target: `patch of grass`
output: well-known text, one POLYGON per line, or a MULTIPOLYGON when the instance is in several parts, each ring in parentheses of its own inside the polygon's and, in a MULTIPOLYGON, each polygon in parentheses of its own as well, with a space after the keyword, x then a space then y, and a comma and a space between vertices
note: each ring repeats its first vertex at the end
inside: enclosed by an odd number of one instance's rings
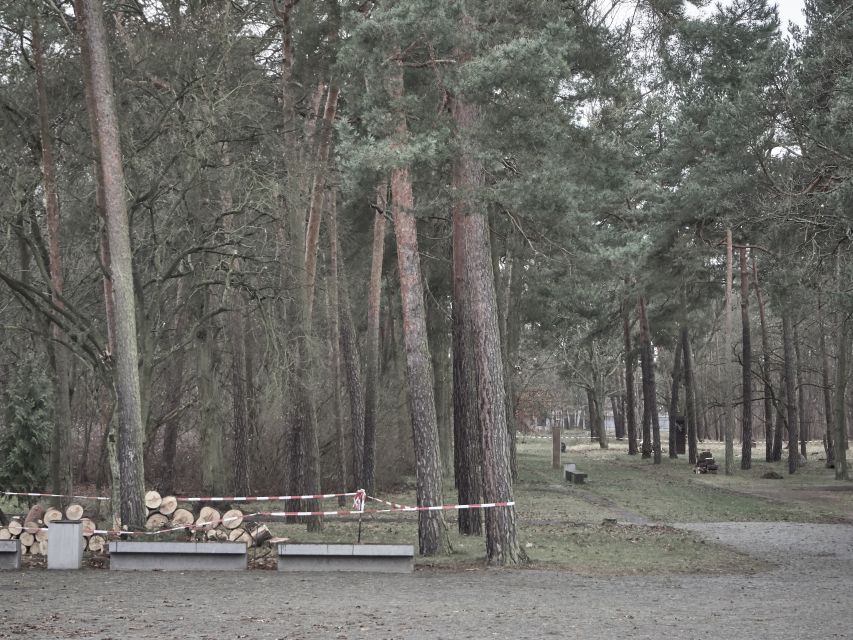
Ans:
MULTIPOLYGON (((789 476, 783 463, 769 464, 757 461, 749 471, 738 470, 729 477, 721 471, 717 474, 696 475, 684 456, 674 461, 665 457, 660 465, 654 465, 651 460, 626 455, 626 445, 617 442, 606 451, 585 443, 571 446, 566 456, 589 474, 586 490, 616 502, 625 509, 640 513, 657 522, 779 521, 806 522, 835 522, 848 519, 853 511, 853 492, 832 491, 835 473, 814 461, 789 476), (762 479, 761 475, 771 469, 784 476, 783 480, 762 479)), ((722 468, 723 457, 722 445, 702 446, 710 450, 722 468)))

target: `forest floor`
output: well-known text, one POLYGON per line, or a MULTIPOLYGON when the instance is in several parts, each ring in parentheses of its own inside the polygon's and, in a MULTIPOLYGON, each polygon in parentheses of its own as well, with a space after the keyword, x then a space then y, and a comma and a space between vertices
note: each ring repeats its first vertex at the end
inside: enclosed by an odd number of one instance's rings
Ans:
MULTIPOLYGON (((683 458, 657 464, 627 455, 619 442, 605 451, 576 434, 563 457, 590 474, 586 486, 567 485, 550 463, 550 441, 531 438, 518 442, 520 480, 516 486, 519 538, 532 563, 525 569, 483 569, 483 540, 459 537, 452 516, 447 519, 453 553, 436 559, 418 559, 414 575, 318 574, 298 575, 259 570, 240 573, 132 573, 92 570, 109 562, 102 556, 87 557, 87 571, 43 572, 33 558, 28 571, 0 573, 0 638, 194 638, 539 638, 551 636, 600 640, 626 635, 632 638, 713 638, 730 636, 751 640, 787 635, 799 638, 853 638, 850 610, 853 600, 853 483, 838 483, 815 455, 793 476, 786 475, 783 464, 756 463, 753 470, 697 477, 683 458), (760 478, 768 468, 784 476, 780 481, 760 478)), ((361 536, 365 542, 416 542, 415 524, 409 514, 379 514, 362 519, 361 536)), ((359 533, 356 520, 328 521, 322 534, 306 534, 303 526, 274 523, 275 532, 296 541, 321 540, 353 541, 359 533)), ((414 500, 409 487, 382 497, 402 504, 414 500)), ((272 557, 254 559, 254 568, 273 568, 272 557)), ((719 461, 723 452, 711 447, 719 461)))

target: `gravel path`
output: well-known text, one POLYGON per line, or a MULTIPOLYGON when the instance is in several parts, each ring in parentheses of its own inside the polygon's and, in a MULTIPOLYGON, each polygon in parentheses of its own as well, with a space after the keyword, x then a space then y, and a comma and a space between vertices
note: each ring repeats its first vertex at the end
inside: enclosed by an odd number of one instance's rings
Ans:
POLYGON ((504 638, 508 639, 561 637, 588 640, 675 638, 686 640, 729 638, 752 640, 782 636, 801 639, 853 638, 853 527, 845 525, 806 525, 751 523, 681 525, 717 541, 783 564, 760 574, 720 576, 644 576, 591 578, 560 572, 526 570, 416 571, 414 575, 308 574, 298 575, 264 571, 237 573, 133 573, 87 570, 76 572, 25 571, 0 573, 0 637, 55 638, 135 639, 167 637, 209 639, 335 638, 340 639, 504 638))

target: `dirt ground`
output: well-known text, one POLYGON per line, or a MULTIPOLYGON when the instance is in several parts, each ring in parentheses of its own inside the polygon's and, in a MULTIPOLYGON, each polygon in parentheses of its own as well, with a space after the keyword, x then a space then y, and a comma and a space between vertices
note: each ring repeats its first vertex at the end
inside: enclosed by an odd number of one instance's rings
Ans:
POLYGON ((727 523, 684 526, 714 541, 773 562, 775 567, 758 573, 720 576, 676 575, 589 578, 566 572, 529 570, 417 571, 412 575, 318 574, 280 574, 271 570, 230 573, 145 573, 92 570, 54 572, 35 569, 0 574, 0 638, 91 638, 102 640, 157 638, 235 639, 312 638, 418 639, 425 638, 577 638, 582 640, 676 638, 683 640, 734 638, 749 640, 783 637, 803 639, 853 638, 853 528, 849 525, 802 525, 779 523, 727 523))

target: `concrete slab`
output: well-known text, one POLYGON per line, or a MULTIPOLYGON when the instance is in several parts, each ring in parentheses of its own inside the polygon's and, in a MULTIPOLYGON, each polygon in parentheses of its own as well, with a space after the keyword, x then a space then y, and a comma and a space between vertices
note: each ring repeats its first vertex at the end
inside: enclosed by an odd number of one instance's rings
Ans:
POLYGON ((412 573, 414 566, 414 551, 412 545, 366 544, 362 545, 344 544, 292 544, 282 543, 277 546, 278 556, 278 570, 288 572, 327 571, 350 571, 396 573, 412 573))
POLYGON ((233 571, 246 570, 248 565, 247 548, 245 543, 223 542, 198 543, 194 542, 148 542, 114 541, 109 544, 111 570, 208 571, 233 571))
POLYGON ((85 540, 83 536, 83 526, 81 521, 55 520, 49 524, 49 538, 47 564, 48 570, 79 570, 82 565, 83 551, 85 547, 85 540))
POLYGON ((19 540, 16 539, 12 540, 6 540, 0 541, 0 570, 18 570, 21 566, 21 546, 19 540))

